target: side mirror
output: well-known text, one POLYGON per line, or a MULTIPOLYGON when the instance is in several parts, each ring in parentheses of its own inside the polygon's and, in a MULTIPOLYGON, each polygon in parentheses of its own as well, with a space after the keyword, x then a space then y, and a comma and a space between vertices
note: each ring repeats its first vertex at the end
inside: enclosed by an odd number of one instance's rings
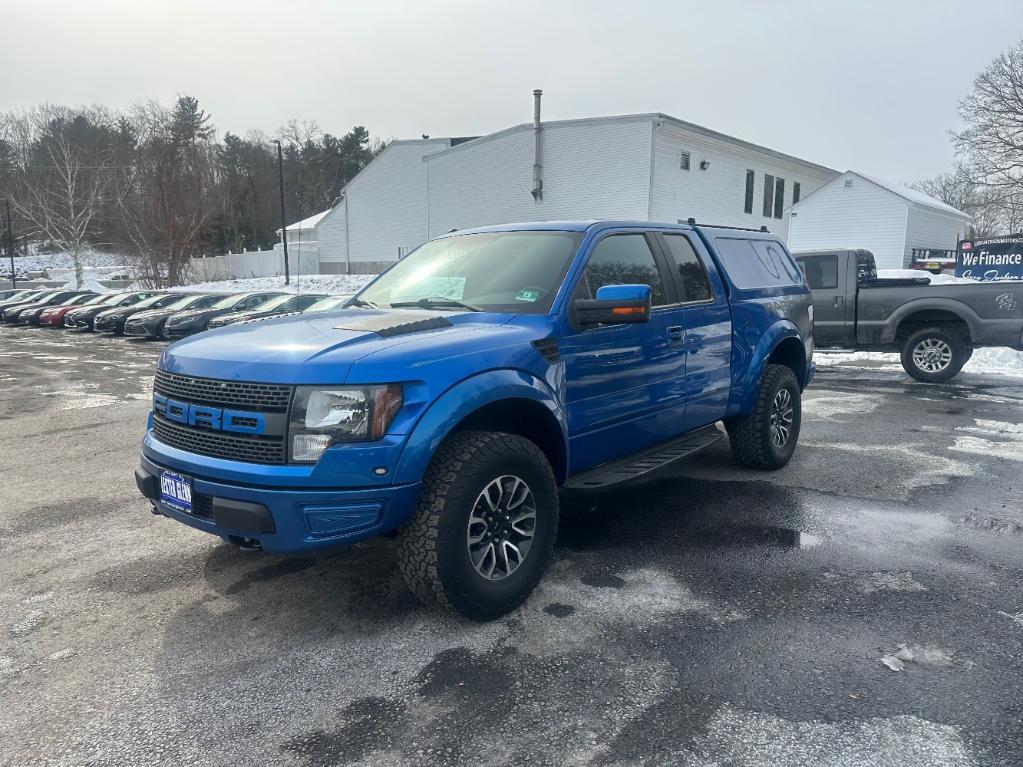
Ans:
POLYGON ((609 285, 598 288, 595 299, 578 299, 573 303, 577 321, 584 326, 603 324, 638 323, 649 321, 651 310, 651 289, 650 285, 633 284, 629 285, 609 285))

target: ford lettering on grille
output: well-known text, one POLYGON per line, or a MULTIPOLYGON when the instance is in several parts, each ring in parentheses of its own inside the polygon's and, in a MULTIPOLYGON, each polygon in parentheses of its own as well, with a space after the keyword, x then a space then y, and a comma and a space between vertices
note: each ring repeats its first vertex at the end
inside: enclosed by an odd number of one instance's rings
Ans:
POLYGON ((266 433, 266 419, 263 413, 219 408, 210 406, 180 401, 155 392, 153 398, 154 411, 169 420, 183 425, 249 435, 262 435, 266 433))

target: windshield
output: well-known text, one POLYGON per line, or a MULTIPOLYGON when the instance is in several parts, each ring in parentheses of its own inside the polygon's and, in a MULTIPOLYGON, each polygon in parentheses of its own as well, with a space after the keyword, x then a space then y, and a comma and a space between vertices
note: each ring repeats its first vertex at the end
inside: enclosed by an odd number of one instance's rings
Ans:
POLYGON ((242 300, 246 296, 242 295, 232 294, 216 302, 211 308, 216 309, 225 309, 230 308, 242 300))
POLYGON ((390 269, 357 296, 359 300, 383 307, 429 299, 458 301, 491 311, 522 313, 544 313, 548 311, 582 237, 582 233, 557 231, 519 231, 468 234, 443 238, 427 243, 390 269))
POLYGON ((292 295, 280 295, 269 299, 259 304, 250 311, 270 311, 275 309, 288 302, 296 299, 296 296, 292 295))
POLYGON ((164 294, 156 294, 158 295, 151 296, 136 303, 133 307, 135 309, 143 309, 158 306, 161 301, 166 301, 170 298, 164 294))
POLYGON ((189 295, 164 307, 169 310, 178 310, 187 308, 190 305, 198 300, 202 296, 189 295))
POLYGON ((329 310, 341 307, 344 303, 350 299, 350 296, 331 296, 319 300, 307 307, 303 312, 310 313, 329 310))
POLYGON ((82 303, 83 306, 98 304, 104 302, 110 297, 104 294, 100 294, 92 297, 82 303))

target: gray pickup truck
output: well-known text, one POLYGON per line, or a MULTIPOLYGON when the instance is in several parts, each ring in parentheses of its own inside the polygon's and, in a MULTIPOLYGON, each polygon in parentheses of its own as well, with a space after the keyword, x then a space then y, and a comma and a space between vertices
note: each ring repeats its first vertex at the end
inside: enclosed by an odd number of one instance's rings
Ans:
POLYGON ((974 284, 931 284, 929 277, 898 279, 878 279, 874 256, 866 250, 831 250, 794 253, 814 297, 814 346, 822 348, 900 352, 903 367, 910 376, 924 382, 945 382, 957 375, 977 347, 994 346, 1023 350, 1023 282, 978 282, 974 284))

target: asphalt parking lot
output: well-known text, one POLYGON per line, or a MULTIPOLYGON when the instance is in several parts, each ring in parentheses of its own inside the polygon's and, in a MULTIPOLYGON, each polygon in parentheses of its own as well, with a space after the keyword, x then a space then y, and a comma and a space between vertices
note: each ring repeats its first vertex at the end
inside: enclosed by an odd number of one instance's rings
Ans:
POLYGON ((966 372, 948 386, 913 383, 896 365, 844 364, 823 368, 806 397, 801 444, 788 468, 770 475, 734 469, 725 443, 649 483, 599 495, 567 498, 554 568, 524 608, 485 626, 433 613, 415 603, 402 584, 388 539, 304 559, 246 553, 149 512, 132 479, 160 345, 58 331, 0 328, 0 763, 6 765, 260 765, 409 764, 895 766, 1023 764, 1023 379, 966 372))

